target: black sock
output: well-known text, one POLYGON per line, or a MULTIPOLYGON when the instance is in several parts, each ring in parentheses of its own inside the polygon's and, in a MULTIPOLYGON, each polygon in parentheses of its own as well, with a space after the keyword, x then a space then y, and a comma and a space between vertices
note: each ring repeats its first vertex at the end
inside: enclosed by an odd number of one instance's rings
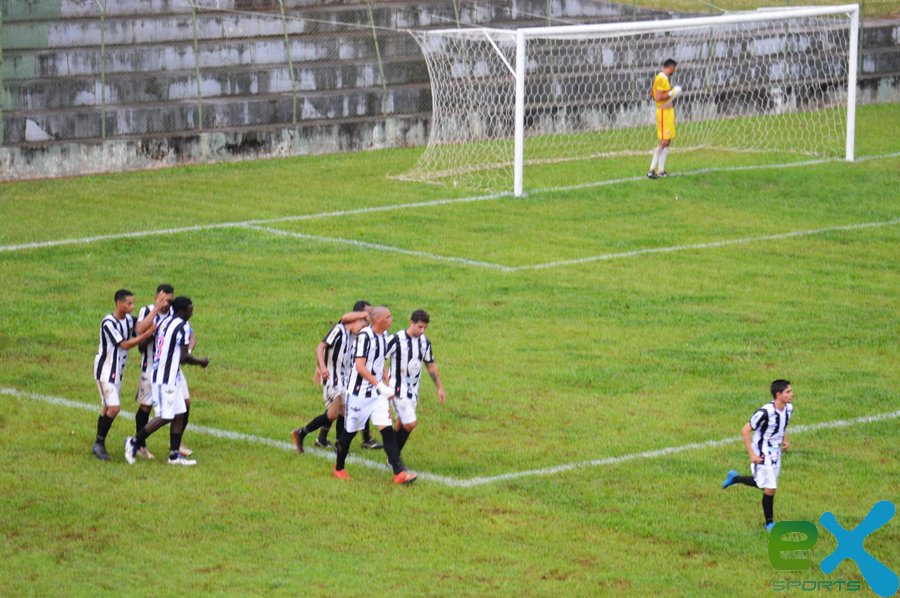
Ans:
POLYGON ((330 428, 331 430, 332 423, 330 419, 328 419, 327 413, 323 414, 327 421, 321 425, 320 432, 318 438, 319 443, 323 445, 327 443, 327 438, 330 428))
POLYGON ((136 434, 133 440, 133 445, 137 448, 141 447, 146 446, 146 439, 151 434, 146 431, 146 427, 144 427, 136 434))
POLYGON ((351 432, 343 431, 337 443, 337 456, 335 469, 339 471, 344 469, 346 458, 349 452, 349 448, 352 441, 356 434, 356 432, 351 432))
POLYGON ((179 455, 179 450, 181 443, 183 432, 177 433, 170 431, 170 448, 169 459, 176 459, 179 455))
POLYGON ((763 511, 766 523, 768 524, 773 522, 774 518, 773 511, 774 495, 763 494, 762 503, 763 511))
POLYGON ((112 425, 113 419, 105 415, 98 416, 96 443, 105 444, 105 439, 112 425))
POLYGON ((388 460, 393 470, 394 474, 398 474, 406 469, 400 457, 400 452, 397 443, 397 439, 394 431, 392 427, 387 427, 381 431, 382 439, 385 453, 387 454, 388 460))
POLYGON ((340 438, 344 430, 344 416, 339 414, 334 422, 335 432, 335 443, 340 438))
POLYGON ((754 478, 751 476, 736 476, 733 481, 736 483, 747 485, 757 489, 757 485, 754 478))
POLYGON ((370 425, 369 421, 367 420, 365 424, 365 426, 363 430, 363 442, 367 442, 371 440, 370 425))
POLYGON ((184 416, 182 428, 182 434, 183 434, 188 424, 189 418, 190 408, 190 404, 186 402, 186 410, 184 414, 184 416))
POLYGON ((329 422, 326 412, 312 419, 307 425, 302 428, 302 432, 308 434, 318 429, 324 425, 324 424, 329 422))
MULTIPOLYGON (((149 411, 145 411, 139 408, 135 415, 135 436, 146 426, 149 421, 150 415, 149 411)), ((140 448, 145 445, 139 445, 138 448, 140 448)))
POLYGON ((403 449, 411 433, 401 426, 401 428, 396 431, 396 436, 398 451, 402 452, 403 449))

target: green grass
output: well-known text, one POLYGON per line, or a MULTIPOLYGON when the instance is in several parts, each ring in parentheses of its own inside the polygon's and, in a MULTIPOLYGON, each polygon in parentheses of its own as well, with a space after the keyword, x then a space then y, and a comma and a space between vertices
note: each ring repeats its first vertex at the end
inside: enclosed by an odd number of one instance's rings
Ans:
MULTIPOLYGON (((770 380, 787 376, 797 390, 794 427, 898 410, 898 224, 538 270, 507 272, 232 227, 0 253, 0 386, 93 404, 98 401, 90 373, 100 318, 111 309, 113 290, 126 285, 147 303, 157 283, 167 280, 195 300, 198 351, 211 355, 209 370, 191 369, 192 423, 280 440, 321 410, 320 393, 312 382, 314 347, 334 319, 360 297, 392 306, 398 329, 412 310, 423 306, 434 315, 429 331, 449 397, 439 406, 430 382, 424 381, 421 421, 404 454, 413 469, 458 478, 489 476, 736 436, 749 414, 765 401, 770 380)), ((739 443, 541 477, 529 477, 468 488, 451 488, 424 480, 411 488, 393 488, 386 473, 351 464, 352 483, 333 481, 322 458, 187 432, 201 465, 177 472, 158 462, 127 466, 117 449, 108 465, 89 457, 96 414, 0 394, 0 576, 9 595, 175 594, 430 595, 767 595, 776 579, 861 579, 857 566, 845 561, 831 577, 817 571, 778 574, 768 562, 758 494, 746 488, 720 491, 721 476, 731 467, 746 470, 746 456, 739 443)), ((892 220, 900 216, 900 159, 892 157, 859 162, 706 174, 509 198, 270 224, 282 231, 360 241, 517 267, 602 254, 892 220)), ((419 152, 402 150, 0 185, 0 245, 192 225, 232 222, 463 197, 466 192, 387 179, 410 168, 419 152)), ((793 435, 775 505, 777 518, 814 520, 830 509, 849 530, 882 498, 898 502, 900 419, 793 435)), ((898 153, 896 105, 861 109, 859 154, 898 153)), ((896 571, 900 570, 900 528, 896 519, 867 539, 866 549, 896 571)), ((703 155, 674 151, 668 164, 675 173, 703 167, 703 155)), ((644 171, 644 159, 599 165, 622 178, 644 171)), ((817 565, 835 546, 823 528, 811 556, 817 565)), ((126 412, 137 381, 135 353, 122 388, 126 412)), ((113 426, 108 446, 117 448, 134 423, 121 418, 113 426)), ((152 436, 149 448, 164 455, 167 434, 152 436)), ((554 185, 556 172, 534 178, 534 189, 554 185)), ((354 454, 380 463, 384 455, 354 448, 354 454)), ((579 176, 595 164, 559 165, 579 176)), ((753 164, 740 154, 729 165, 753 164)))

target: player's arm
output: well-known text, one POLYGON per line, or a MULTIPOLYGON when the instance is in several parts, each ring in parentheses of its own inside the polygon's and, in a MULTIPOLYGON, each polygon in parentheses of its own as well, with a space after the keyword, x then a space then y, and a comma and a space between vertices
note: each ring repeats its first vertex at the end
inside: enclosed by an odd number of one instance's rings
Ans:
POLYGON ((355 362, 355 368, 359 375, 375 387, 380 397, 388 400, 394 396, 393 390, 384 382, 377 379, 366 367, 367 357, 356 357, 355 362))
POLYGON ((145 317, 136 323, 135 328, 135 332, 139 335, 143 333, 152 322, 154 322, 155 317, 160 311, 168 306, 168 302, 165 297, 165 293, 161 291, 157 295, 152 309, 145 317))
POLYGON ((126 351, 144 342, 154 334, 156 330, 156 324, 151 321, 151 325, 143 333, 129 339, 125 339, 118 343, 118 347, 126 351))
POLYGON ((329 376, 324 355, 326 350, 329 345, 323 340, 318 345, 316 350, 317 360, 317 365, 315 377, 317 384, 324 384, 328 377, 329 376))
POLYGON ((201 359, 194 357, 190 352, 189 345, 181 345, 181 362, 190 365, 197 365, 206 368, 209 362, 209 358, 205 357, 201 359))
POLYGON ((741 431, 742 438, 746 449, 750 458, 751 462, 755 464, 761 463, 765 460, 760 456, 756 455, 753 449, 752 442, 752 429, 749 422, 744 425, 741 431))
POLYGON ((790 445, 786 431, 785 432, 783 437, 782 446, 782 450, 787 450, 790 446, 790 445))
POLYGON ((427 365, 428 372, 437 389, 440 403, 444 403, 446 399, 446 396, 436 363, 433 361, 426 364, 427 365))
POLYGON ((369 314, 364 311, 352 311, 345 314, 341 316, 340 322, 346 326, 361 319, 365 319, 368 321, 369 314))

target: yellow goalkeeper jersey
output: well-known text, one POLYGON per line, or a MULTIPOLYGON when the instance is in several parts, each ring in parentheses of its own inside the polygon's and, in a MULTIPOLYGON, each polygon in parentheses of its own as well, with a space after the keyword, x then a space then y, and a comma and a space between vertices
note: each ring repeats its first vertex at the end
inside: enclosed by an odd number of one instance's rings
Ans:
POLYGON ((669 91, 671 88, 668 77, 662 71, 655 76, 651 89, 651 96, 654 100, 658 109, 662 109, 664 105, 670 101, 668 98, 662 101, 657 101, 657 91, 669 91))

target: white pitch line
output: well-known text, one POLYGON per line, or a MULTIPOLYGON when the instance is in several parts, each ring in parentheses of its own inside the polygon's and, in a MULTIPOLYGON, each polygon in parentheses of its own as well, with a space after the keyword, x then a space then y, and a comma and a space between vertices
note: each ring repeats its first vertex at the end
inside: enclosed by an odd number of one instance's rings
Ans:
MULTIPOLYGON (((421 479, 435 482, 445 486, 468 488, 521 478, 548 476, 567 471, 618 464, 634 460, 649 459, 695 450, 742 443, 741 437, 729 437, 721 439, 586 461, 569 463, 551 467, 514 472, 499 475, 462 479, 425 472, 416 471, 421 479)), ((900 410, 850 419, 792 426, 791 435, 890 420, 900 417, 900 410)), ((263 437, 191 424, 191 431, 223 439, 234 440, 267 446, 289 451, 295 451, 293 444, 263 437)), ((0 395, 4 395, 89 411, 97 412, 98 406, 62 398, 21 391, 10 388, 0 388, 0 395)), ((349 462, 377 470, 387 469, 384 464, 350 456, 349 462)), ((318 457, 333 460, 333 453, 310 448, 308 452, 318 457)), ((133 415, 121 411, 120 417, 133 420, 133 415)))
MULTIPOLYGON (((122 239, 169 235, 226 228, 232 228, 340 217, 406 209, 488 201, 511 197, 511 192, 498 192, 500 193, 466 197, 434 200, 418 202, 307 214, 266 219, 255 219, 249 220, 130 232, 8 245, 0 245, 0 253, 122 239)), ((723 172, 788 168, 844 161, 841 159, 817 160, 789 164, 715 168, 703 169, 678 173, 677 177, 684 177, 723 172)), ((534 194, 569 191, 645 180, 645 176, 637 176, 571 186, 538 189, 528 192, 534 194)), ((858 162, 900 157, 900 152, 858 157, 858 162)))
POLYGON ((515 271, 515 268, 498 264, 451 256, 445 256, 419 251, 405 249, 387 245, 348 239, 319 236, 282 230, 270 227, 256 226, 248 226, 244 228, 257 230, 287 237, 336 244, 348 245, 360 248, 395 253, 422 258, 435 261, 443 261, 475 267, 486 268, 507 272, 515 271))
POLYGON ((532 265, 514 267, 513 271, 537 270, 596 262, 635 257, 648 254, 668 253, 692 250, 716 248, 734 245, 814 235, 840 231, 849 231, 870 228, 890 226, 900 223, 900 217, 890 220, 837 226, 815 229, 723 240, 711 242, 651 248, 615 253, 597 255, 532 265))
POLYGON ((102 235, 86 237, 46 241, 0 246, 0 252, 9 252, 103 241, 154 236, 161 236, 226 228, 239 228, 260 225, 340 217, 396 210, 495 200, 510 196, 512 193, 505 192, 495 194, 409 203, 316 213, 283 217, 209 224, 102 235))

